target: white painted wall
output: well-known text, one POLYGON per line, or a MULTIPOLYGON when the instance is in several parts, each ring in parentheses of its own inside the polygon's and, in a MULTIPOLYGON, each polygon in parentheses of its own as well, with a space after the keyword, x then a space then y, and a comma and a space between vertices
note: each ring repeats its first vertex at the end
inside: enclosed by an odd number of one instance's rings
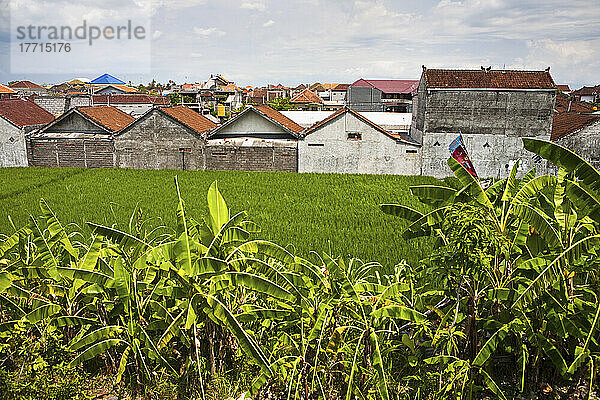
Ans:
MULTIPOLYGON (((478 175, 483 178, 495 177, 502 178, 508 176, 515 162, 520 159, 519 173, 520 177, 535 166, 539 175, 547 172, 547 162, 540 160, 536 161, 537 157, 533 154, 524 149, 522 138, 514 136, 483 134, 462 134, 468 152, 478 175)), ((423 134, 423 174, 440 178, 454 176, 447 164, 447 160, 450 156, 449 147, 450 143, 459 136, 459 133, 427 133, 423 134)), ((538 139, 549 140, 547 135, 538 139)))
POLYGON ((370 126, 349 113, 346 113, 311 133, 298 142, 298 172, 345 173, 417 175, 421 174, 421 147, 400 143, 370 126), (363 140, 348 140, 348 132, 361 132, 363 140), (407 153, 407 150, 416 151, 416 153, 407 153))
POLYGON ((27 167, 28 165, 25 138, 23 130, 22 130, 0 117, 0 168, 9 167, 27 167))

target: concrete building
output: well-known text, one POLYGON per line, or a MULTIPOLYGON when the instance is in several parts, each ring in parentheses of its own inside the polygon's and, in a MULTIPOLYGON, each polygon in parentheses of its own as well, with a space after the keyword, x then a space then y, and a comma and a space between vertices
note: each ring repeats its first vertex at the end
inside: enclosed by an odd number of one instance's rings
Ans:
POLYGON ((346 97, 346 104, 352 109, 361 112, 369 111, 374 112, 397 112, 404 113, 412 111, 412 97, 416 93, 419 81, 413 80, 370 80, 360 79, 348 87, 346 97))
POLYGON ((461 133, 477 173, 482 177, 506 177, 516 160, 520 160, 521 173, 535 166, 544 173, 545 164, 523 149, 522 137, 531 137, 549 140, 557 90, 549 71, 514 71, 485 69, 477 70, 456 70, 428 69, 424 67, 417 94, 414 99, 411 137, 423 145, 423 175, 430 175, 441 178, 452 175, 446 164, 449 144, 461 133))
POLYGON ((24 167, 28 166, 28 162, 26 144, 26 135, 42 127, 53 120, 54 116, 32 102, 19 99, 6 99, 0 101, 0 168, 9 167, 24 167))
POLYGON ((100 167, 111 168, 115 166, 115 154, 112 136, 136 120, 129 115, 111 106, 75 107, 28 138, 28 155, 31 166, 48 167, 82 167, 91 168, 100 167))
POLYGON ((154 107, 164 107, 170 104, 169 98, 161 96, 152 96, 141 94, 115 94, 111 95, 94 95, 92 98, 93 105, 110 105, 136 118, 141 116, 154 107))
POLYGON ((47 93, 47 89, 31 81, 24 80, 22 81, 15 82, 9 85, 10 88, 14 90, 22 97, 27 97, 31 95, 42 95, 47 93))
MULTIPOLYGON (((409 135, 412 118, 412 113, 366 112, 358 112, 365 118, 388 131, 409 135)), ((293 110, 289 111, 282 111, 281 113, 304 128, 309 128, 333 114, 333 111, 300 111, 293 110)))
POLYGON ((17 93, 16 91, 4 85, 0 84, 0 99, 6 99, 16 97, 17 93))
POLYGON ((369 120, 359 113, 349 108, 345 107, 303 132, 302 139, 298 143, 298 172, 343 173, 384 174, 421 175, 421 149, 418 143, 412 140, 408 135, 390 132, 369 120))
POLYGON ((289 171, 297 172, 298 168, 298 158, 297 141, 303 128, 282 114, 268 106, 249 106, 235 118, 208 133, 206 152, 206 169, 219 170, 289 171))
POLYGON ((80 94, 74 95, 50 95, 34 96, 33 101, 38 105, 57 117, 76 107, 82 107, 91 106, 91 96, 80 94))
POLYGON ((596 103, 600 102, 600 85, 598 85, 589 87, 585 86, 584 87, 572 92, 573 96, 578 100, 592 103, 596 103))
POLYGON ((214 123, 189 108, 181 107, 153 108, 127 127, 114 135, 114 144, 116 159, 116 166, 120 168, 201 170, 205 168, 204 151, 204 136, 207 131, 216 127, 214 123))
POLYGON ((564 113, 555 113, 553 120, 552 133, 551 140, 556 142, 561 145, 576 153, 598 169, 600 169, 600 115, 583 114, 574 112, 566 112, 564 113))

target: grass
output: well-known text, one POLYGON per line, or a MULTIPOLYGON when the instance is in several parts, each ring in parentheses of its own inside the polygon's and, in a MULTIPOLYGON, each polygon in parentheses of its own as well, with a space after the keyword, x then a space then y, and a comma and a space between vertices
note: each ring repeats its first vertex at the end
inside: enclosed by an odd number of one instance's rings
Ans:
POLYGON ((238 171, 146 171, 119 169, 95 169, 91 170, 69 169, 12 168, 0 170, 2 208, 0 212, 0 234, 9 234, 27 222, 29 215, 39 215, 39 199, 44 198, 69 230, 90 231, 85 225, 86 221, 116 226, 126 230, 131 215, 139 205, 145 218, 150 218, 152 226, 164 225, 174 229, 177 199, 173 177, 178 176, 188 215, 197 218, 207 213, 206 196, 209 185, 216 180, 225 199, 233 212, 247 210, 248 214, 263 230, 259 237, 293 249, 299 255, 308 256, 311 251, 326 252, 334 256, 356 257, 366 261, 378 261, 387 266, 392 266, 404 259, 413 263, 425 257, 432 249, 432 243, 426 239, 407 242, 401 238, 401 233, 407 224, 400 219, 383 214, 377 206, 382 203, 401 203, 424 211, 422 204, 410 195, 408 188, 413 185, 440 182, 430 177, 410 176, 311 174, 250 172, 238 171))

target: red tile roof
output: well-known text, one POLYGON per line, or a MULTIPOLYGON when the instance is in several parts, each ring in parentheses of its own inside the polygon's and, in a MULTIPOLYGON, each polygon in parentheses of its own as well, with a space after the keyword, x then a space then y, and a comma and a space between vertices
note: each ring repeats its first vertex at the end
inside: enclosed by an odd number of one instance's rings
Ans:
POLYGON ((562 92, 571 92, 569 85, 556 85, 558 90, 562 92))
POLYGON ((573 91, 573 94, 581 96, 581 95, 588 96, 599 95, 600 93, 600 85, 595 86, 589 87, 585 86, 577 90, 573 91))
POLYGON ((178 106, 176 107, 160 108, 159 110, 167 114, 181 123, 200 134, 216 127, 217 125, 203 116, 189 108, 182 106, 178 106))
POLYGON ((336 84, 332 89, 332 91, 347 91, 348 87, 350 87, 350 84, 336 84))
POLYGON ((115 94, 111 95, 93 95, 93 103, 96 104, 169 104, 169 99, 165 97, 159 96, 151 96, 143 94, 115 94))
POLYGON ((274 109, 267 105, 262 105, 260 106, 253 106, 254 109, 263 115, 288 129, 293 132, 299 134, 304 128, 298 124, 274 109))
POLYGON ((30 81, 24 80, 23 81, 19 81, 14 83, 10 85, 9 84, 10 88, 29 89, 44 89, 43 87, 30 81))
POLYGON ((20 99, 8 99, 4 100, 0 100, 0 115, 14 124, 20 127, 39 125, 43 125, 51 122, 55 119, 53 115, 33 102, 20 99))
POLYGON ((373 87, 378 89, 384 93, 407 94, 414 93, 418 90, 419 80, 370 80, 360 79, 349 86, 354 87, 373 87))
POLYGON ((345 106, 321 121, 316 123, 304 132, 304 137, 330 122, 334 120, 338 117, 346 113, 350 113, 357 118, 387 136, 396 140, 407 142, 410 144, 417 145, 411 138, 406 135, 388 131, 371 121, 370 120, 354 110, 350 108, 345 106))
POLYGON ((293 97, 290 101, 290 103, 307 104, 322 104, 323 102, 322 98, 321 98, 309 89, 305 89, 300 93, 293 97))
POLYGON ((0 84, 0 94, 13 94, 17 93, 16 91, 4 85, 0 84))
POLYGON ((87 117, 111 131, 117 132, 123 129, 135 120, 132 116, 112 106, 88 106, 84 107, 77 107, 76 110, 87 117))
POLYGON ((580 101, 574 100, 567 95, 559 92, 556 99, 555 110, 560 113, 569 112, 581 113, 585 113, 590 114, 595 112, 594 107, 591 103, 580 101))
POLYGON ((552 127, 551 140, 555 141, 600 121, 600 115, 595 115, 575 113, 555 113, 552 127))
POLYGON ((504 89, 556 89, 556 85, 548 71, 523 71, 501 70, 458 70, 436 69, 424 69, 424 75, 426 82, 427 88, 451 88, 504 89))

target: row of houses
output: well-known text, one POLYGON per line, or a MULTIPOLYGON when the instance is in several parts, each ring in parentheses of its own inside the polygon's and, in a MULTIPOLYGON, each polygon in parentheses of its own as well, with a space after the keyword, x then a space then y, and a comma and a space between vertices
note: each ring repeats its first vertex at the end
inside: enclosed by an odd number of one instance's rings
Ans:
MULTIPOLYGON (((249 106, 225 123, 216 123, 187 107, 170 107, 154 104, 137 117, 113 104, 75 107, 56 119, 33 101, 3 100, 0 115, 7 123, 0 136, 2 148, 1 166, 24 165, 53 167, 60 166, 139 168, 144 169, 205 169, 426 175, 444 177, 451 174, 446 165, 449 143, 461 134, 477 171, 481 177, 504 177, 519 159, 522 173, 534 166, 545 173, 546 163, 523 150, 522 137, 530 137, 558 141, 577 151, 594 164, 599 164, 599 115, 589 104, 570 99, 558 89, 548 71, 466 70, 423 69, 413 100, 412 113, 393 113, 369 110, 363 111, 345 106, 335 111, 306 110, 279 112, 265 105, 249 106), (21 114, 27 114, 27 120, 19 119, 21 114)), ((377 88, 364 83, 358 95, 362 100, 377 88)))

